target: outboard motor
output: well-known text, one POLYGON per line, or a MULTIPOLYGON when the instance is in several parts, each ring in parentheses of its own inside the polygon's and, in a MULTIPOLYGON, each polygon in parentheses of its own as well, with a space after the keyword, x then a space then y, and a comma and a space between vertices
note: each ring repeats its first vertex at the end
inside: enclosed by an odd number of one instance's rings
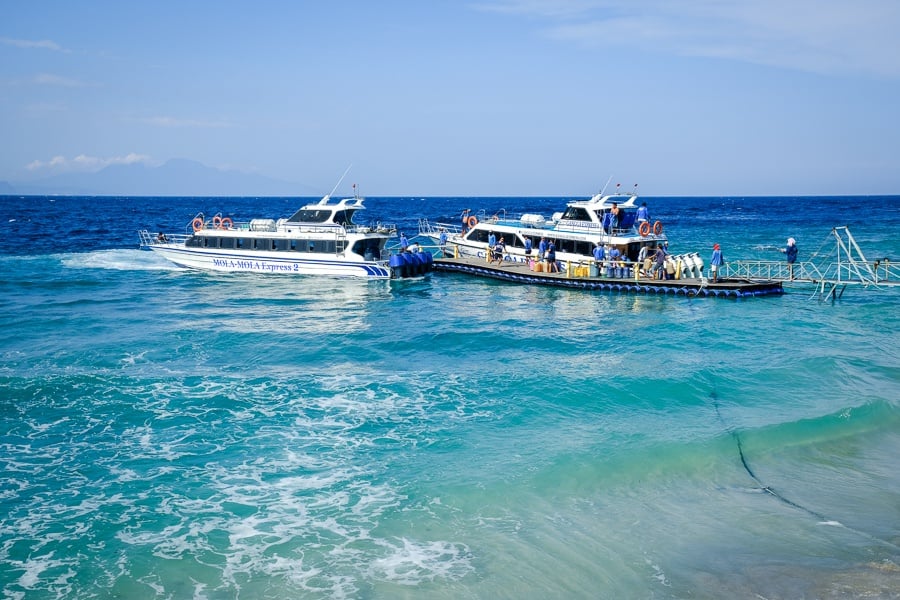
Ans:
POLYGON ((391 268, 391 273, 393 278, 404 278, 406 275, 406 264, 405 253, 404 253, 390 255, 389 264, 391 268))
POLYGON ((704 264, 703 260, 697 252, 691 254, 694 262, 694 266, 695 276, 699 278, 703 276, 704 264))
POLYGON ((699 277, 699 273, 696 269, 696 265, 695 263, 694 256, 690 254, 686 254, 681 256, 685 266, 684 269, 687 274, 686 276, 690 278, 694 278, 699 277))
POLYGON ((434 261, 433 255, 429 252, 423 250, 421 253, 423 258, 424 266, 424 272, 427 273, 432 272, 434 265, 433 259, 434 261))

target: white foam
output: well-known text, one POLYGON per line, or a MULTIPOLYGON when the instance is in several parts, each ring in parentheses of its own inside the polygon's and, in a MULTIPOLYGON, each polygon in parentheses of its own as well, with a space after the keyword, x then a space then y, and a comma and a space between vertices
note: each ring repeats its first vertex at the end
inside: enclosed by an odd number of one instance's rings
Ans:
POLYGON ((108 250, 100 250, 83 253, 75 253, 59 255, 60 262, 68 268, 121 270, 128 271, 138 270, 161 271, 181 271, 185 270, 178 267, 161 256, 154 252, 131 249, 110 249, 108 250))
MULTIPOLYGON (((19 585, 27 590, 37 589, 43 573, 49 570, 69 565, 67 561, 52 559, 52 553, 45 556, 33 557, 25 561, 17 563, 13 561, 13 564, 23 572, 18 581, 19 585)), ((67 571, 59 575, 55 580, 60 583, 66 583, 75 573, 69 568, 67 571)))
POLYGON ((661 567, 657 564, 648 558, 644 558, 646 563, 654 572, 653 578, 657 580, 661 584, 667 587, 671 587, 670 583, 667 578, 661 567))
POLYGON ((440 578, 452 580, 458 579, 473 571, 474 567, 471 562, 471 555, 467 546, 443 541, 419 542, 402 537, 397 545, 386 541, 379 542, 389 553, 385 556, 373 561, 371 567, 374 577, 400 584, 413 586, 440 578))

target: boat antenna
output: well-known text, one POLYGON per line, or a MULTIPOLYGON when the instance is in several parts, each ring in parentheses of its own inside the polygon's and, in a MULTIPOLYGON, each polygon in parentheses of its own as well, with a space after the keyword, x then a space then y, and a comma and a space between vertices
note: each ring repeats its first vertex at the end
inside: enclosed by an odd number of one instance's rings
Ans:
POLYGON ((612 175, 610 175, 606 183, 601 190, 600 193, 601 197, 604 194, 605 190, 611 181, 612 179, 612 175))
POLYGON ((325 204, 329 200, 331 196, 337 189, 352 167, 352 162, 346 169, 334 187, 329 194, 322 198, 319 204, 325 204))

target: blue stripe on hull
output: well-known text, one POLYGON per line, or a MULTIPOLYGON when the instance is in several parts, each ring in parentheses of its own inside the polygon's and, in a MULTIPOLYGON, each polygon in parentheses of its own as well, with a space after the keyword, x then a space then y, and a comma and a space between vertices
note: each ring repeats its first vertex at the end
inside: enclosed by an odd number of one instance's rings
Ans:
POLYGON ((281 274, 319 275, 343 277, 347 276, 378 279, 389 279, 391 274, 389 267, 368 263, 310 258, 287 258, 265 254, 225 254, 200 250, 189 250, 181 248, 163 247, 150 247, 181 267, 222 272, 247 272, 281 274))

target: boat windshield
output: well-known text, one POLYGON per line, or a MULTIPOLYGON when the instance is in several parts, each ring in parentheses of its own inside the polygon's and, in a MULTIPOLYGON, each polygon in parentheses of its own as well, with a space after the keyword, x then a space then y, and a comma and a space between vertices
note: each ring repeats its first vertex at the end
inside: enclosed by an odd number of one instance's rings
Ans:
POLYGON ((591 221, 590 215, 586 209, 582 207, 570 206, 566 210, 562 217, 564 220, 587 221, 591 221))
POLYGON ((323 223, 332 222, 342 225, 347 225, 352 223, 352 218, 353 210, 344 210, 334 211, 330 209, 313 209, 305 208, 299 210, 286 220, 287 222, 294 223, 323 223))

